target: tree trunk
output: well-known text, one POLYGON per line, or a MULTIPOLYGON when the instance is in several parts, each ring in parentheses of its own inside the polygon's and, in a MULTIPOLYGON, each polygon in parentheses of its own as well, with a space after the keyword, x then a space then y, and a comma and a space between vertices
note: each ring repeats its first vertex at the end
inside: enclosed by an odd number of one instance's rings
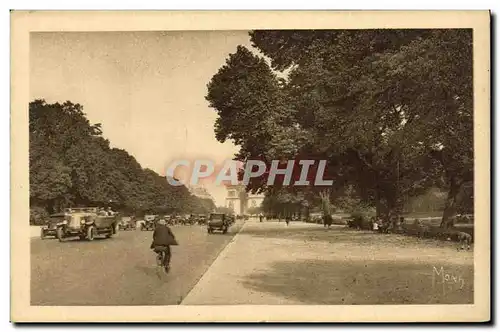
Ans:
POLYGON ((377 206, 377 214, 381 213, 380 214, 383 220, 390 223, 394 229, 396 227, 403 211, 403 201, 400 196, 399 192, 393 187, 391 188, 386 188, 386 190, 380 193, 380 199, 377 206))
POLYGON ((322 205, 323 214, 326 215, 330 214, 331 210, 330 203, 330 193, 328 189, 324 190, 319 193, 321 199, 322 205))
POLYGON ((376 205, 376 216, 382 218, 382 219, 386 219, 388 216, 387 208, 387 204, 381 200, 377 198, 376 205))
POLYGON ((375 200, 376 216, 384 221, 389 221, 390 215, 388 200, 387 196, 384 191, 379 187, 376 188, 375 196, 375 200))
POLYGON ((454 219, 456 212, 456 207, 457 199, 460 193, 462 186, 463 182, 460 181, 453 176, 450 180, 450 186, 447 198, 445 202, 445 206, 441 223, 440 227, 447 228, 452 227, 454 219))
POLYGON ((55 200, 53 199, 49 200, 48 199, 47 206, 46 210, 47 210, 49 214, 51 214, 55 213, 55 200))

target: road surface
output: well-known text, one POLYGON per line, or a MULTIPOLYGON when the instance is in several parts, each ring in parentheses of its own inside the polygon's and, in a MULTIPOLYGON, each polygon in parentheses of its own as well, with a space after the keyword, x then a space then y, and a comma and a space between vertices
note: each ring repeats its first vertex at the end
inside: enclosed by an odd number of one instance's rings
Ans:
POLYGON ((91 242, 75 240, 71 240, 61 243, 56 239, 33 239, 31 243, 31 305, 38 305, 160 305, 179 304, 198 281, 223 249, 232 239, 241 227, 241 223, 236 223, 227 234, 207 234, 206 228, 201 226, 182 226, 172 227, 180 245, 173 247, 172 269, 169 275, 159 277, 154 254, 149 248, 152 236, 152 231, 122 231, 111 239, 97 239, 91 242))

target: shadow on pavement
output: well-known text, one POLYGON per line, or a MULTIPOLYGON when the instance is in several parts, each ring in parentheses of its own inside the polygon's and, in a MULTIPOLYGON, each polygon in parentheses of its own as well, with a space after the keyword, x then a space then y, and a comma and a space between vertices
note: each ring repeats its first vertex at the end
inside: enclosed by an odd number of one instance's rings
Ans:
POLYGON ((326 305, 385 304, 473 304, 473 266, 450 265, 443 266, 417 262, 413 263, 390 261, 365 262, 355 261, 313 260, 293 261, 282 261, 274 263, 269 272, 251 274, 241 282, 246 288, 287 298, 300 301, 306 304, 326 305))
POLYGON ((146 275, 156 277, 158 274, 158 267, 156 266, 137 266, 137 268, 138 270, 146 275))

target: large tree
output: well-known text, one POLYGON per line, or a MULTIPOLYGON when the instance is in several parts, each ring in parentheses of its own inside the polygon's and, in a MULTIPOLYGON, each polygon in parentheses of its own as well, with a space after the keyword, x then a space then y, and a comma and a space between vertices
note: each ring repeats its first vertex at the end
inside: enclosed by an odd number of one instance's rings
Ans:
MULTIPOLYGON (((288 80, 279 80, 265 61, 241 47, 228 60, 211 81, 207 98, 219 114, 218 123, 224 128, 222 137, 233 137, 241 147, 239 159, 243 161, 249 158, 326 159, 331 166, 327 173, 335 179, 333 188, 319 191, 325 202, 335 197, 337 192, 350 183, 365 202, 376 205, 379 214, 394 215, 401 213, 405 198, 418 195, 441 182, 444 169, 446 184, 450 189, 450 200, 443 218, 452 212, 457 188, 470 178, 472 133, 471 76, 471 32, 467 30, 347 30, 325 31, 255 31, 250 34, 253 45, 270 58, 274 70, 289 70, 288 80)), ((251 183, 250 189, 266 189, 265 176, 251 183)), ((314 187, 305 189, 310 192, 319 189, 314 187)))
MULTIPOLYGON (((472 112, 471 97, 471 30, 365 30, 358 31, 256 31, 251 34, 254 45, 272 59, 273 66, 279 70, 291 68, 288 86, 298 120, 303 127, 308 128, 326 143, 316 149, 329 151, 336 156, 347 156, 347 164, 352 166, 359 190, 366 194, 364 198, 372 198, 385 210, 399 212, 403 204, 401 198, 418 194, 437 181, 444 164, 438 165, 428 157, 435 154, 435 147, 443 144, 445 129, 465 135, 460 138, 455 137, 455 143, 462 141, 461 147, 470 147, 472 133, 465 128, 472 128, 472 120, 466 116, 472 112)), ((472 169, 470 165, 463 165, 466 172, 472 169)), ((449 148, 456 152, 461 150, 449 148)))

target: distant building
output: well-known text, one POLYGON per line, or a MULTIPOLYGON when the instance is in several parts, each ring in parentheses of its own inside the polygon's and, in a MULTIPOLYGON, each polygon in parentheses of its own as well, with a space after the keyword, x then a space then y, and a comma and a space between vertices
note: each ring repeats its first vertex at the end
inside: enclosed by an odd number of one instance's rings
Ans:
POLYGON ((189 186, 189 191, 195 196, 204 199, 209 199, 213 201, 215 200, 213 198, 206 188, 201 185, 197 185, 195 186, 189 186))
POLYGON ((255 194, 247 193, 243 184, 237 185, 226 185, 227 193, 225 202, 225 206, 233 211, 237 215, 243 215, 248 213, 248 209, 254 207, 261 207, 262 203, 264 199, 264 194, 255 194))

